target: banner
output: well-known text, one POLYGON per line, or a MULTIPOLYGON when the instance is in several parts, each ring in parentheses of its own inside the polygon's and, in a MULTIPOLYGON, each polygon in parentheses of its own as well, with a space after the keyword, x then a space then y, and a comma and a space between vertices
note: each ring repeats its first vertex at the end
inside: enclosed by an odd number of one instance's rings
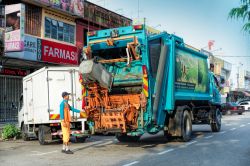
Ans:
POLYGON ((40 3, 41 4, 48 5, 46 6, 50 5, 50 7, 54 8, 59 9, 65 12, 66 11, 68 13, 79 16, 84 17, 84 0, 34 0, 40 3))
POLYGON ((14 51, 19 51, 23 50, 23 46, 24 30, 24 23, 25 11, 24 7, 26 7, 22 4, 16 4, 12 5, 6 5, 5 10, 6 23, 5 38, 5 52, 14 51))
POLYGON ((77 48, 74 46, 67 45, 50 41, 44 40, 43 39, 41 43, 42 47, 41 52, 42 53, 41 60, 47 62, 63 64, 67 64, 78 65, 78 59, 77 52, 77 48))
POLYGON ((0 71, 0 75, 5 75, 20 76, 26 76, 27 74, 27 72, 25 70, 17 69, 4 68, 0 71))
POLYGON ((208 92, 209 88, 208 87, 209 83, 208 74, 207 59, 199 57, 188 52, 180 49, 176 49, 176 64, 175 83, 175 87, 179 90, 185 91, 198 92, 203 93, 208 92))
POLYGON ((23 47, 23 51, 13 52, 6 52, 6 56, 15 58, 28 60, 37 61, 37 57, 41 49, 41 45, 39 45, 41 39, 37 38, 27 35, 25 35, 24 38, 23 47))

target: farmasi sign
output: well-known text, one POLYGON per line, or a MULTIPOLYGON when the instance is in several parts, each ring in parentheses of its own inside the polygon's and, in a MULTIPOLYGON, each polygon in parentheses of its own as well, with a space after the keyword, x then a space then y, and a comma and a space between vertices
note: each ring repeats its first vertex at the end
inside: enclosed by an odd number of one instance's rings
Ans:
POLYGON ((41 45, 41 53, 42 51, 41 59, 42 61, 56 63, 66 64, 70 64, 77 65, 78 63, 77 48, 73 46, 67 45, 62 44, 49 41, 45 40, 42 40, 41 45))

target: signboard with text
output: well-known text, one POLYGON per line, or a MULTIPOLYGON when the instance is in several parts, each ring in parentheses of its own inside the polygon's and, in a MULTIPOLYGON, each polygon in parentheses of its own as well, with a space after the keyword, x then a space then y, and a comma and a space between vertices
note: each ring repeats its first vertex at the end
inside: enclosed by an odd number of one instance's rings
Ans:
POLYGON ((78 63, 77 48, 74 46, 67 45, 50 41, 46 40, 42 40, 41 43, 41 61, 49 62, 53 63, 64 64, 68 64, 77 65, 78 63))
POLYGON ((37 2, 41 4, 43 4, 47 6, 50 5, 50 7, 58 9, 68 13, 71 14, 79 16, 84 17, 84 0, 34 0, 37 2))
POLYGON ((18 69, 16 69, 5 68, 0 71, 0 75, 4 75, 19 76, 26 76, 27 74, 28 73, 24 70, 18 69))
POLYGON ((15 4, 13 5, 6 5, 5 10, 6 21, 5 40, 5 52, 15 51, 19 51, 23 50, 24 45, 23 41, 24 35, 24 23, 25 11, 24 7, 26 7, 22 4, 15 4))
POLYGON ((37 54, 38 56, 40 51, 41 53, 41 45, 39 45, 41 39, 26 35, 24 37, 23 47, 23 51, 15 52, 6 52, 6 56, 14 58, 24 59, 28 60, 37 61, 37 54))

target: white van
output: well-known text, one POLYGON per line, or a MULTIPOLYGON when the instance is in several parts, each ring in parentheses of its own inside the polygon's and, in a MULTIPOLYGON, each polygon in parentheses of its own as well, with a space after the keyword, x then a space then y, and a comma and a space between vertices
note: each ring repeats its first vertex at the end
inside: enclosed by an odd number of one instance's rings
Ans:
MULTIPOLYGON (((81 84, 79 80, 79 76, 78 67, 45 67, 23 78, 23 96, 21 99, 23 103, 20 108, 18 118, 20 127, 22 131, 22 135, 24 140, 28 140, 33 137, 38 137, 40 144, 44 144, 54 139, 57 139, 62 137, 60 122, 60 108, 59 106, 62 100, 63 100, 61 94, 65 91, 71 93, 71 101, 68 103, 73 107, 80 110, 82 109, 82 93, 81 84)), ((74 120, 71 124, 71 134, 80 139, 77 139, 83 141, 89 136, 88 126, 86 122, 86 118, 81 118, 79 113, 71 113, 74 120)))

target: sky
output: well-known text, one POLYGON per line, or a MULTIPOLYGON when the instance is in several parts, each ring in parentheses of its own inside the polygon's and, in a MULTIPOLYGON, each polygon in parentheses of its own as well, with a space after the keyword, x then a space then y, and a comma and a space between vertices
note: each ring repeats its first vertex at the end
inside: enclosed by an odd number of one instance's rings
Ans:
POLYGON ((138 19, 138 8, 139 10, 139 18, 146 18, 146 24, 162 31, 166 31, 169 33, 174 33, 178 36, 184 39, 184 42, 199 49, 206 47, 209 40, 214 40, 215 42, 212 48, 212 52, 219 57, 233 64, 235 67, 242 63, 244 69, 250 70, 250 35, 243 32, 242 30, 243 22, 239 20, 233 20, 228 18, 229 10, 240 5, 240 0, 89 0, 89 1, 113 11, 133 19, 138 19), (241 57, 243 56, 249 56, 249 57, 241 57), (234 57, 228 57, 230 56, 236 56, 234 57))

